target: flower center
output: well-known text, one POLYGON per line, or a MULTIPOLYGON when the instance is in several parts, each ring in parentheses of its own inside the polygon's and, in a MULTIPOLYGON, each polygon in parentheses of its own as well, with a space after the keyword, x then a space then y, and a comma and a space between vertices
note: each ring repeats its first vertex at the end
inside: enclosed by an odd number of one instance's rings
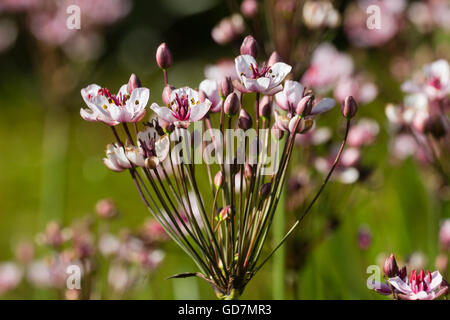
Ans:
POLYGON ((177 119, 181 121, 186 121, 189 119, 191 110, 191 105, 196 104, 200 103, 199 102, 194 100, 192 97, 190 102, 187 96, 183 95, 180 97, 177 93, 175 98, 171 103, 171 108, 173 116, 177 119))
POLYGON ((428 278, 428 283, 431 283, 432 278, 431 275, 430 271, 427 270, 427 274, 426 275, 423 269, 421 269, 418 275, 415 269, 412 271, 410 277, 410 287, 412 291, 416 294, 421 291, 423 291, 427 292, 428 290, 428 285, 426 281, 425 280, 427 276, 428 278))
POLYGON ((128 94, 124 95, 120 92, 119 96, 118 97, 110 93, 109 89, 105 88, 100 88, 102 89, 99 89, 97 94, 105 96, 107 98, 108 98, 109 103, 113 103, 117 106, 124 106, 126 105, 126 101, 131 97, 128 94))
POLYGON ((143 149, 143 155, 145 159, 157 156, 155 146, 155 140, 153 137, 151 137, 147 145, 144 141, 140 140, 142 151, 143 149))
POLYGON ((251 78, 254 79, 255 79, 266 76, 268 72, 269 74, 272 73, 271 67, 268 64, 267 67, 265 62, 263 62, 263 63, 260 70, 258 66, 258 65, 251 64, 249 68, 252 73, 251 78))
POLYGON ((432 77, 429 82, 429 85, 439 90, 442 89, 442 85, 440 79, 437 77, 432 77))

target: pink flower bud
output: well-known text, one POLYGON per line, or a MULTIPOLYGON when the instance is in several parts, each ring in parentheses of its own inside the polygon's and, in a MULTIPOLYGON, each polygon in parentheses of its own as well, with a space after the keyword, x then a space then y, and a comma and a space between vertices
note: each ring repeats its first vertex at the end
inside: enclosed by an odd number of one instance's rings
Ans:
POLYGON ((222 221, 227 220, 231 215, 231 206, 229 205, 225 206, 227 207, 222 208, 220 212, 219 213, 219 219, 217 220, 222 221))
POLYGON ((253 169, 251 165, 247 162, 246 162, 244 166, 244 175, 246 179, 251 179, 253 175, 253 169))
POLYGON ((259 115, 262 117, 269 117, 271 113, 272 109, 271 102, 269 96, 264 96, 261 100, 259 104, 259 115))
POLYGON ((165 86, 162 93, 162 100, 165 105, 170 105, 170 99, 172 91, 176 88, 175 87, 168 84, 168 85, 165 86))
POLYGON ((277 51, 274 51, 269 58, 268 62, 268 66, 272 66, 276 63, 280 62, 284 62, 283 61, 281 57, 278 53, 277 51))
POLYGON ((220 88, 220 95, 224 98, 231 94, 234 90, 234 87, 232 81, 230 77, 226 77, 222 80, 220 88))
POLYGON ((271 129, 271 133, 277 140, 281 140, 282 139, 284 135, 284 131, 279 128, 277 124, 278 123, 274 123, 271 129))
POLYGON ((350 119, 354 117, 357 112, 357 106, 356 102, 352 96, 347 96, 345 99, 343 105, 342 103, 341 112, 342 114, 345 118, 350 119))
POLYGON ((391 253, 391 254, 385 261, 383 268, 384 274, 389 277, 394 277, 398 275, 399 275, 399 271, 398 267, 394 254, 391 253))
POLYGON ((311 112, 314 101, 314 96, 310 95, 309 95, 302 98, 297 105, 296 110, 297 115, 302 115, 300 116, 304 117, 308 116, 311 112))
POLYGON ((142 87, 140 79, 133 73, 130 77, 129 81, 127 85, 127 90, 130 95, 134 89, 142 87))
POLYGON ((241 5, 241 13, 247 18, 251 18, 255 16, 258 10, 258 4, 256 0, 244 0, 241 5))
POLYGON ((245 37, 240 48, 240 54, 243 55, 250 55, 256 58, 258 53, 258 45, 256 41, 253 37, 249 35, 250 36, 245 37))
POLYGON ((261 198, 261 200, 265 200, 268 196, 270 194, 271 188, 272 186, 270 182, 268 183, 263 184, 260 188, 259 194, 261 198))
POLYGON ((175 125, 173 123, 169 122, 166 121, 161 118, 158 118, 158 124, 164 131, 165 132, 170 133, 174 131, 175 127, 175 125))
POLYGON ((167 43, 162 43, 158 48, 156 54, 156 60, 158 65, 160 69, 165 69, 169 68, 172 64, 172 55, 169 49, 166 44, 167 43))
POLYGON ((231 93, 233 94, 228 95, 224 103, 224 111, 228 116, 232 116, 238 113, 240 108, 240 101, 236 93, 231 93))
POLYGON ((238 120, 238 126, 245 131, 252 127, 252 119, 248 112, 244 109, 242 108, 240 111, 239 117, 238 120))
POLYGON ((217 172, 217 173, 214 178, 214 184, 218 190, 222 185, 223 183, 223 175, 222 171, 221 171, 217 172))

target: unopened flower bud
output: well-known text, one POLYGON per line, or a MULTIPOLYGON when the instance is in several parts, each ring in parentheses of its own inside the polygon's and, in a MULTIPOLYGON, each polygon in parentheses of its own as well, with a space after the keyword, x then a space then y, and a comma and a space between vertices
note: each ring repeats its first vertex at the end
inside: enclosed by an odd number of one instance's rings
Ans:
POLYGON ((253 37, 249 35, 250 36, 245 37, 240 48, 240 54, 243 55, 250 55, 256 58, 258 53, 258 45, 256 41, 253 37))
POLYGON ((246 162, 244 166, 244 177, 247 179, 251 179, 253 174, 253 169, 251 165, 247 162, 246 162))
POLYGON ((231 207, 232 206, 228 205, 227 206, 223 208, 220 210, 218 220, 221 221, 227 220, 231 215, 231 207))
POLYGON ((252 119, 248 112, 244 109, 242 108, 240 111, 239 117, 238 120, 238 124, 239 128, 245 131, 251 128, 252 126, 252 119))
POLYGON ((446 269, 447 271, 448 263, 448 258, 446 254, 440 254, 436 257, 435 264, 436 269, 443 273, 446 269))
POLYGON ((268 62, 268 66, 272 66, 276 63, 281 62, 283 62, 281 57, 277 51, 274 51, 269 58, 268 62))
POLYGON ((268 195, 269 195, 271 190, 271 186, 272 186, 270 182, 268 183, 263 184, 260 188, 259 194, 262 200, 266 199, 268 195))
POLYGON ((272 126, 271 130, 271 134, 278 140, 280 140, 282 139, 284 135, 284 131, 279 128, 276 122, 272 126))
POLYGON ((172 133, 174 131, 175 127, 176 126, 172 123, 166 121, 160 118, 158 118, 158 125, 162 128, 165 133, 172 133))
POLYGON ((311 112, 314 101, 314 97, 313 95, 310 95, 303 97, 299 102, 296 107, 296 111, 297 115, 304 117, 308 116, 311 112))
POLYGON ((401 279, 405 279, 407 275, 407 271, 406 266, 404 266, 399 270, 398 275, 401 279))
POLYGON ((229 95, 234 91, 234 87, 232 81, 230 77, 226 77, 222 80, 220 88, 220 94, 222 98, 226 98, 229 95))
POLYGON ((214 178, 214 184, 217 189, 218 189, 222 186, 223 182, 223 175, 222 171, 221 171, 217 172, 217 173, 214 178))
POLYGON ((429 132, 434 138, 439 139, 445 136, 446 132, 446 129, 441 117, 439 115, 435 115, 428 118, 425 124, 425 128, 426 132, 429 132))
POLYGON ((450 218, 445 220, 444 221, 441 226, 439 234, 439 239, 440 245, 442 249, 450 251, 450 218))
POLYGON ((231 93, 233 94, 228 95, 224 103, 224 111, 228 116, 232 116, 238 113, 240 108, 240 102, 239 98, 236 93, 231 93))
POLYGON ((345 118, 350 119, 354 117, 357 112, 357 104, 353 97, 351 96, 347 96, 344 101, 341 107, 341 112, 342 114, 345 118))
POLYGON ((134 89, 142 87, 140 79, 133 73, 130 77, 129 81, 127 85, 127 90, 130 95, 134 89))
POLYGON ((176 88, 175 87, 168 84, 168 85, 165 86, 162 93, 162 100, 165 105, 170 105, 170 99, 172 91, 176 88))
POLYGON ((399 273, 398 265, 397 264, 394 254, 391 254, 385 261, 383 268, 384 274, 389 277, 394 277, 398 275, 399 273))
POLYGON ((262 117, 269 117, 271 113, 272 109, 271 102, 269 96, 264 96, 261 100, 259 104, 259 115, 262 117))
POLYGON ((158 65, 160 69, 165 69, 169 68, 172 64, 172 55, 169 49, 166 44, 167 43, 162 43, 158 48, 156 54, 156 60, 158 65))

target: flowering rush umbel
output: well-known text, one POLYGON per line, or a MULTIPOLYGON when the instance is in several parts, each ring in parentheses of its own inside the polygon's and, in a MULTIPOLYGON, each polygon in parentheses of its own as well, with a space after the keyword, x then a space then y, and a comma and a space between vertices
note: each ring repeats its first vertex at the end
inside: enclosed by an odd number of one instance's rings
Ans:
POLYGON ((84 120, 102 122, 111 128, 115 141, 107 147, 105 163, 112 171, 128 171, 143 202, 165 231, 197 264, 200 272, 177 274, 174 278, 197 276, 207 281, 214 289, 219 298, 228 299, 238 298, 249 281, 296 228, 318 198, 339 160, 344 148, 351 120, 356 111, 356 102, 346 98, 343 109, 347 124, 344 139, 326 178, 310 204, 279 244, 266 254, 265 245, 282 190, 296 135, 306 133, 312 126, 317 116, 335 106, 333 99, 316 99, 311 91, 294 81, 285 81, 292 67, 282 62, 275 53, 268 63, 258 64, 251 54, 256 55, 257 42, 248 36, 241 48, 243 54, 235 58, 236 75, 201 83, 199 92, 189 87, 175 88, 168 83, 168 69, 173 62, 167 45, 159 46, 157 53, 157 62, 164 74, 163 106, 153 102, 150 108, 154 113, 151 122, 142 122, 149 96, 149 90, 142 87, 138 78, 133 75, 128 84, 123 86, 117 95, 112 95, 108 89, 93 84, 81 91, 88 108, 80 110, 84 120), (252 95, 256 101, 254 109, 242 106, 243 95, 252 95), (281 109, 275 113, 275 100, 279 101, 281 109), (203 180, 209 181, 209 188, 204 188, 203 180), (272 161, 274 170, 266 169, 272 161), (275 156, 266 152, 275 149, 275 156), (254 122, 251 113, 256 117, 254 122))

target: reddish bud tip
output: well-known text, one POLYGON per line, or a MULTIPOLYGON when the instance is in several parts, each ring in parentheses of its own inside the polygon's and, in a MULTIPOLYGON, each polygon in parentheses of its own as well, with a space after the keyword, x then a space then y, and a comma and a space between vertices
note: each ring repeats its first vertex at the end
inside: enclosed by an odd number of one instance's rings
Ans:
POLYGON ((156 54, 156 61, 160 69, 165 69, 169 68, 172 64, 172 55, 169 49, 166 44, 167 43, 162 43, 158 48, 156 54))
POLYGON ((240 101, 236 93, 231 93, 233 94, 228 95, 224 103, 224 111, 228 116, 232 116, 238 113, 240 109, 240 101))
POLYGON ((357 112, 357 104, 353 97, 351 96, 347 96, 344 101, 344 102, 341 107, 341 112, 344 117, 348 119, 350 119, 354 117, 357 112))
POLYGON ((383 268, 384 274, 389 277, 394 277, 398 275, 399 273, 398 265, 397 264, 394 254, 391 254, 385 261, 383 268))
POLYGON ((129 81, 127 85, 127 90, 129 94, 131 94, 133 90, 142 86, 141 83, 140 79, 133 73, 130 77, 129 81))
POLYGON ((238 124, 239 128, 245 130, 245 131, 251 128, 252 126, 252 119, 248 112, 246 110, 242 108, 240 111, 239 117, 238 120, 238 124))
POLYGON ((256 41, 253 37, 249 35, 250 36, 245 37, 240 48, 240 54, 243 55, 250 55, 256 58, 258 53, 258 45, 256 41))
POLYGON ((264 96, 261 100, 259 104, 259 115, 262 117, 269 117, 271 113, 272 109, 271 102, 269 96, 264 96))
POLYGON ((297 105, 296 110, 297 115, 302 115, 300 116, 304 117, 308 116, 311 112, 314 101, 314 97, 313 95, 309 95, 302 98, 297 105))
POLYGON ((234 87, 232 81, 230 77, 227 77, 222 80, 220 88, 220 95, 224 98, 233 93, 234 89, 234 87))
POLYGON ((223 175, 222 171, 221 171, 217 172, 217 173, 214 178, 214 184, 218 190, 222 185, 223 183, 223 175))

